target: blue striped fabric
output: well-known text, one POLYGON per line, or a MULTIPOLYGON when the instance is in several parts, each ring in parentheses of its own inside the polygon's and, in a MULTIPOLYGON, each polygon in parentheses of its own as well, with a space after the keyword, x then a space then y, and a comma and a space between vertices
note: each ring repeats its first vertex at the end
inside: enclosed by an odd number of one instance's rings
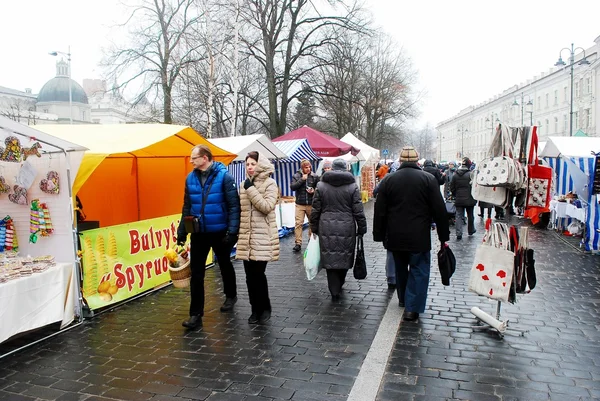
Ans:
MULTIPOLYGON (((586 205, 586 219, 585 223, 586 229, 586 237, 582 240, 587 251, 600 251, 600 234, 597 229, 600 229, 600 206, 597 199, 598 195, 591 195, 591 189, 588 199, 583 200, 589 205, 586 205)), ((555 171, 556 186, 555 190, 557 195, 564 195, 573 190, 573 181, 569 174, 566 162, 558 158, 544 158, 555 171)), ((579 158, 570 158, 590 179, 590 185, 593 179, 595 158, 591 157, 583 157, 579 158)), ((570 219, 564 224, 567 225, 570 223, 570 219)))
MULTIPOLYGON (((282 196, 295 196, 290 187, 292 177, 300 168, 300 161, 306 159, 310 161, 314 172, 316 169, 321 158, 315 154, 306 139, 272 142, 289 157, 285 159, 271 160, 275 167, 275 172, 274 177, 280 189, 282 196)), ((228 164, 228 170, 232 175, 238 185, 246 180, 245 161, 236 161, 228 164)))

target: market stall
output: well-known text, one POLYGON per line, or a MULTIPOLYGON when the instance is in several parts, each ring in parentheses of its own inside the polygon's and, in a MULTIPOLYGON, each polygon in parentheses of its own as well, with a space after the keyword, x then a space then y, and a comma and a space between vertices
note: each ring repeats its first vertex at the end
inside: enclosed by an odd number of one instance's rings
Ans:
POLYGON ((354 155, 358 154, 360 150, 336 138, 306 126, 302 127, 287 133, 277 138, 273 139, 274 142, 302 139, 306 139, 315 154, 321 157, 334 157, 343 155, 350 152, 354 155))
POLYGON ((286 159, 287 155, 274 145, 266 135, 262 134, 232 137, 211 139, 211 143, 238 156, 228 165, 228 169, 235 179, 238 184, 244 181, 246 177, 245 164, 245 159, 247 154, 252 151, 257 151, 271 160, 286 159))
POLYGON ((563 231, 574 221, 579 221, 584 226, 582 243, 586 250, 596 252, 600 249, 600 195, 594 191, 593 186, 597 165, 597 156, 592 153, 600 152, 600 138, 590 137, 549 137, 544 148, 539 154, 553 168, 555 176, 555 187, 556 193, 551 203, 553 223, 556 228, 563 231))
POLYGON ((358 183, 364 198, 371 198, 373 195, 373 191, 375 187, 375 170, 380 158, 380 151, 364 143, 351 133, 348 133, 340 140, 361 150, 357 156, 365 160, 360 162, 358 172, 353 172, 358 178, 358 183))
POLYGON ((0 139, 4 145, 0 151, 0 203, 2 210, 2 220, 0 224, 0 318, 0 343, 17 334, 42 327, 52 323, 60 323, 60 329, 80 320, 81 312, 79 277, 74 230, 72 199, 72 179, 77 173, 86 148, 50 135, 0 116, 0 139))
POLYGON ((39 129, 65 140, 75 141, 90 149, 85 154, 74 182, 74 192, 81 200, 88 220, 96 221, 100 228, 82 232, 80 237, 84 270, 83 293, 89 307, 93 310, 129 299, 139 294, 169 282, 168 262, 163 252, 174 244, 183 201, 185 176, 192 170, 189 158, 193 145, 205 144, 211 147, 215 160, 228 164, 236 156, 211 144, 190 127, 158 124, 93 125, 42 125, 39 129))

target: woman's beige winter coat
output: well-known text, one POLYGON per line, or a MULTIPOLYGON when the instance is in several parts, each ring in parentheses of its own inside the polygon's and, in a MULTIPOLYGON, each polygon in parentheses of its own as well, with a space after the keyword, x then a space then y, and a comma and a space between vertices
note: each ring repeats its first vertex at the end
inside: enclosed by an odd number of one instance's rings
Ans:
POLYGON ((276 182, 269 176, 274 172, 274 168, 270 161, 260 154, 253 179, 254 185, 245 190, 242 182, 240 186, 240 194, 241 214, 239 235, 236 252, 236 260, 273 261, 279 259, 279 240, 275 209, 278 197, 278 188, 276 182))

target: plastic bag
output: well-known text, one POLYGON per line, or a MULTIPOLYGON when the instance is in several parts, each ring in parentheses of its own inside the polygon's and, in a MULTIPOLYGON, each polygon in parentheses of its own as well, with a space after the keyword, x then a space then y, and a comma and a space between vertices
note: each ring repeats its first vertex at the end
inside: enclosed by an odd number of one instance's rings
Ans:
POLYGON ((309 280, 313 280, 319 272, 320 260, 320 248, 319 239, 317 235, 313 234, 310 238, 306 249, 304 253, 304 265, 308 281, 309 280))

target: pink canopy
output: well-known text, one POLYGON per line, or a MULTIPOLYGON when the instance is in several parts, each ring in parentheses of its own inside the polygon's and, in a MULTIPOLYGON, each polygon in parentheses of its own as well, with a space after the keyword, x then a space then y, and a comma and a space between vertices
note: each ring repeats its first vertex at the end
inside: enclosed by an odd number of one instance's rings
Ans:
POLYGON ((336 138, 328 135, 306 126, 304 126, 272 140, 274 142, 297 139, 307 139, 310 146, 316 155, 323 157, 334 157, 343 155, 349 152, 356 156, 361 150, 343 142, 336 138))

